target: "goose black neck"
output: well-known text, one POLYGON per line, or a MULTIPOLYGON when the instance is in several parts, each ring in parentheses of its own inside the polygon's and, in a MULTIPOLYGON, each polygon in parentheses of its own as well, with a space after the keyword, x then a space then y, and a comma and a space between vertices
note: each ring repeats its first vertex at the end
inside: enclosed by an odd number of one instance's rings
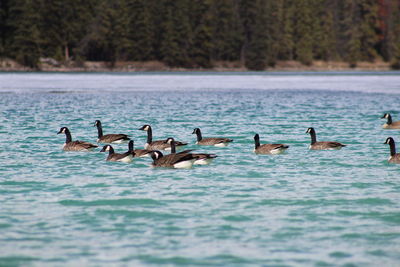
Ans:
POLYGON ((149 125, 147 132, 147 142, 149 145, 152 141, 152 129, 149 125))
POLYGON ((387 119, 387 123, 388 125, 392 124, 392 118, 390 114, 388 114, 387 119))
POLYGON ((111 146, 109 146, 109 155, 111 155, 115 153, 113 147, 111 146))
POLYGON ((98 136, 98 138, 101 138, 103 136, 103 132, 102 127, 100 124, 97 124, 98 136))
POLYGON ((67 130, 65 130, 66 139, 66 143, 68 143, 72 142, 72 137, 70 132, 67 128, 67 130))
POLYGON ((134 143, 131 139, 131 141, 129 141, 128 148, 128 152, 133 152, 134 150, 134 143))
POLYGON ((393 141, 389 143, 390 147, 390 151, 392 157, 393 156, 397 153, 396 152, 395 142, 393 141))
POLYGON ((311 139, 311 145, 315 144, 317 140, 316 138, 316 134, 315 131, 311 131, 310 133, 311 139))
POLYGON ((254 138, 255 142, 255 148, 256 150, 259 146, 260 148, 260 143, 259 138, 256 137, 254 138))
POLYGON ((200 129, 199 129, 196 131, 197 139, 198 142, 202 140, 202 135, 200 129))
POLYGON ((176 152, 176 148, 175 141, 171 141, 171 145, 170 143, 171 147, 171 154, 175 154, 176 152))

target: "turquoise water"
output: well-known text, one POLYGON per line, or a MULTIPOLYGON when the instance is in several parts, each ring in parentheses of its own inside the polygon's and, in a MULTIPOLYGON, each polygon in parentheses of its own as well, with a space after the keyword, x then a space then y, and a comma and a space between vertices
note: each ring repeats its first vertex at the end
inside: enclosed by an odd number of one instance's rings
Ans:
MULTIPOLYGON (((400 73, 385 73, 157 73, 122 74, 114 73, 90 74, 2 73, 0 79, 0 266, 138 266, 142 265, 299 266, 398 266, 400 262, 400 165, 388 165, 389 147, 383 144, 387 136, 391 136, 400 143, 400 131, 381 129, 383 113, 390 112, 395 120, 400 120, 400 73), (190 143, 189 148, 217 154, 218 158, 210 165, 187 170, 157 169, 150 168, 150 159, 137 159, 131 164, 105 162, 105 154, 97 152, 85 153, 62 152, 65 136, 56 134, 62 125, 70 128, 73 139, 95 142, 97 132, 93 124, 96 119, 101 119, 105 133, 129 133, 139 148, 146 142, 145 132, 136 130, 144 124, 152 124, 155 139, 163 139, 171 136, 190 143), (259 132, 262 142, 282 142, 291 146, 286 154, 273 156, 253 154, 253 135, 259 132), (196 147, 192 130, 196 127, 202 128, 203 136, 219 136, 233 138, 234 142, 226 148, 196 147), (304 132, 311 126, 315 128, 318 140, 337 141, 349 145, 340 151, 308 151, 310 137, 304 132)), ((127 151, 127 144, 113 145, 117 151, 127 151)))

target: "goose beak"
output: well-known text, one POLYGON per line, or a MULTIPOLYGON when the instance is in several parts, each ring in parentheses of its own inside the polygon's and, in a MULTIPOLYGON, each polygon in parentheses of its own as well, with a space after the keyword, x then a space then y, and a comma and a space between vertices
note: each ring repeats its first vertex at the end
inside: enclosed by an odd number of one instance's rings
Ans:
POLYGON ((384 115, 380 118, 383 119, 385 118, 385 115, 384 115))
POLYGON ((143 127, 141 127, 137 130, 144 130, 144 125, 143 127))
POLYGON ((57 134, 61 134, 63 132, 61 130, 57 132, 57 134))
POLYGON ((104 146, 100 151, 101 152, 105 152, 106 151, 104 146))
POLYGON ((197 131, 193 130, 192 134, 195 134, 196 132, 197 131))

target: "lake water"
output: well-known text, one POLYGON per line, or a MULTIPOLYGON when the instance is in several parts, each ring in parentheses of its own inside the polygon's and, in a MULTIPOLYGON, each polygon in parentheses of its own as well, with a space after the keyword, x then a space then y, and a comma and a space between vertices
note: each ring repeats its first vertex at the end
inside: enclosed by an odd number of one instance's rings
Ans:
MULTIPOLYGON (((111 73, 81 74, 22 73, 0 73, 0 266, 139 266, 144 265, 297 266, 400 266, 400 165, 388 164, 389 146, 383 144, 389 135, 400 143, 400 131, 382 129, 381 115, 389 111, 395 120, 400 120, 400 72, 379 73, 143 73, 133 74, 111 73), (151 168, 149 158, 136 159, 130 164, 106 162, 104 152, 81 153, 61 151, 66 136, 56 134, 62 125, 70 128, 73 139, 95 142, 98 134, 93 124, 96 119, 101 119, 105 133, 128 133, 135 141, 135 146, 142 148, 146 140, 145 132, 136 130, 144 124, 152 124, 154 139, 164 139, 171 136, 189 143, 188 148, 214 153, 219 156, 211 165, 185 170, 151 168), (253 154, 253 135, 259 132, 262 143, 271 142, 285 143, 290 146, 286 154, 271 156, 253 154), (226 148, 197 147, 192 132, 195 127, 201 128, 205 137, 217 136, 233 138, 234 142, 226 148), (318 140, 339 141, 348 146, 338 151, 309 151, 310 136, 304 132, 311 126, 315 128, 318 140)), ((113 145, 117 151, 127 151, 127 144, 113 145)))

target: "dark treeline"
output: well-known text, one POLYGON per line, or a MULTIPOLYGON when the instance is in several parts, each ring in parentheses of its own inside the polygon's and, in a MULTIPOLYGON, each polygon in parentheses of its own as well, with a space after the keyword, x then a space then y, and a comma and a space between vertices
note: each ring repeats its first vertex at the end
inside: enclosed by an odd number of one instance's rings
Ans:
POLYGON ((201 68, 209 68, 217 61, 238 61, 251 70, 261 70, 269 66, 274 66, 278 60, 295 60, 307 65, 312 64, 313 60, 344 61, 354 66, 361 61, 385 60, 400 67, 400 0, 67 0, 0 0, 0 57, 14 59, 26 66, 37 67, 40 57, 53 58, 61 62, 108 61, 111 66, 117 61, 161 61, 172 67, 201 68))

